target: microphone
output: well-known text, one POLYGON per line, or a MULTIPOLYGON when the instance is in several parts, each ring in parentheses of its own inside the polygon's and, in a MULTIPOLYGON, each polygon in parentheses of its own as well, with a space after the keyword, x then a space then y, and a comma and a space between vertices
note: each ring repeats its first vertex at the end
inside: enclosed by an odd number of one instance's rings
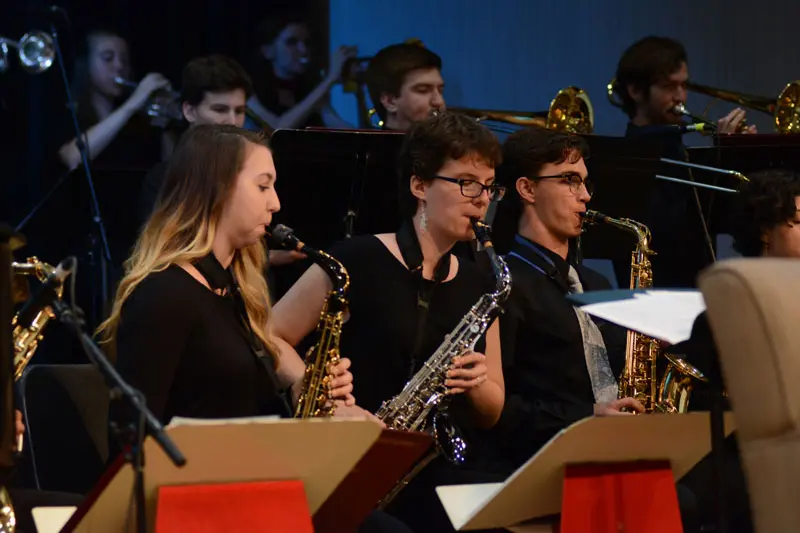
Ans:
POLYGON ((48 306, 51 306, 54 301, 59 299, 58 290, 62 287, 65 280, 73 271, 75 267, 75 257, 69 257, 60 263, 53 272, 48 277, 34 296, 26 302, 20 310, 17 316, 17 324, 22 327, 27 328, 31 326, 38 313, 48 306))

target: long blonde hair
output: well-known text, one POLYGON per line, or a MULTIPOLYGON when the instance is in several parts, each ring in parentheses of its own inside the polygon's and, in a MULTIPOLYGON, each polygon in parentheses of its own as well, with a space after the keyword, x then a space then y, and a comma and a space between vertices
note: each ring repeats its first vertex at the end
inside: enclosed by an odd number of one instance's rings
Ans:
MULTIPOLYGON (((247 150, 255 145, 268 146, 264 137, 260 134, 230 126, 216 125, 198 125, 190 128, 182 137, 170 161, 154 211, 144 226, 129 259, 125 263, 125 274, 119 285, 109 318, 98 327, 97 332, 109 355, 114 358, 116 354, 116 336, 122 318, 121 313, 124 305, 141 282, 150 274, 162 271, 173 265, 193 262, 211 253, 218 223, 224 206, 230 197, 247 155, 247 150)), ((266 262, 266 249, 262 240, 258 243, 235 251, 232 263, 235 278, 239 284, 252 330, 272 354, 277 367, 277 349, 270 337, 268 326, 270 312, 269 295, 264 273, 266 262)))

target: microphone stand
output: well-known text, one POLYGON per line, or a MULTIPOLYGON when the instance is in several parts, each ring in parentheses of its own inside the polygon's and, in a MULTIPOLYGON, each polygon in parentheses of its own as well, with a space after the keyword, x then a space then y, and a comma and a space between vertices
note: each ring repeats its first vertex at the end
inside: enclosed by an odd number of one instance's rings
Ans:
MULTIPOLYGON (((92 298, 91 323, 96 325, 103 309, 108 301, 108 266, 111 261, 111 255, 104 222, 101 216, 99 204, 89 163, 88 151, 77 116, 76 105, 69 83, 55 22, 51 22, 51 36, 67 98, 67 105, 70 111, 76 141, 76 146, 79 151, 91 200, 92 222, 94 230, 89 234, 89 253, 91 272, 91 290, 92 298), (98 310, 97 301, 98 286, 97 279, 97 265, 94 260, 99 254, 100 280, 99 294, 102 303, 98 310), (98 237, 99 235, 100 254, 97 253, 98 237)), ((67 171, 56 184, 22 221, 17 227, 17 231, 25 225, 63 183, 72 171, 67 171)))
POLYGON ((111 399, 122 399, 138 414, 138 424, 134 427, 120 428, 117 424, 111 423, 111 429, 121 441, 125 443, 125 460, 130 463, 134 471, 134 487, 137 529, 138 533, 145 533, 147 529, 144 483, 144 452, 143 443, 146 435, 150 435, 156 441, 163 451, 178 468, 186 465, 186 459, 164 430, 163 426, 148 409, 143 395, 125 382, 89 335, 84 331, 82 321, 76 314, 71 306, 56 298, 52 303, 52 308, 59 320, 69 328, 79 339, 88 359, 102 374, 109 388, 111 399))

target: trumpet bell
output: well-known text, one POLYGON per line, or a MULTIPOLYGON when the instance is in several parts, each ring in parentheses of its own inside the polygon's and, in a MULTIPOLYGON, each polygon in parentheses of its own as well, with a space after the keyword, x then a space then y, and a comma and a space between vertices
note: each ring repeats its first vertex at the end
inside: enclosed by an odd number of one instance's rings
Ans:
POLYGON ((43 32, 32 32, 24 34, 18 45, 19 59, 24 69, 32 73, 40 73, 45 71, 51 67, 56 56, 54 44, 52 38, 47 34, 43 32))

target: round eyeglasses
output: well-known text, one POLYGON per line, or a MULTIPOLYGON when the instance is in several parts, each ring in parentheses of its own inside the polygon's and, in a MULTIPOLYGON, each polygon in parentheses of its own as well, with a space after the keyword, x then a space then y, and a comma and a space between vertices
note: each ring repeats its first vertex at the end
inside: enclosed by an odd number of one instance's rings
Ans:
POLYGON ((434 176, 434 178, 449 182, 459 184, 462 195, 468 198, 478 198, 487 190, 490 201, 501 201, 506 192, 506 188, 495 184, 485 185, 475 180, 463 178, 454 178, 442 176, 434 176))

